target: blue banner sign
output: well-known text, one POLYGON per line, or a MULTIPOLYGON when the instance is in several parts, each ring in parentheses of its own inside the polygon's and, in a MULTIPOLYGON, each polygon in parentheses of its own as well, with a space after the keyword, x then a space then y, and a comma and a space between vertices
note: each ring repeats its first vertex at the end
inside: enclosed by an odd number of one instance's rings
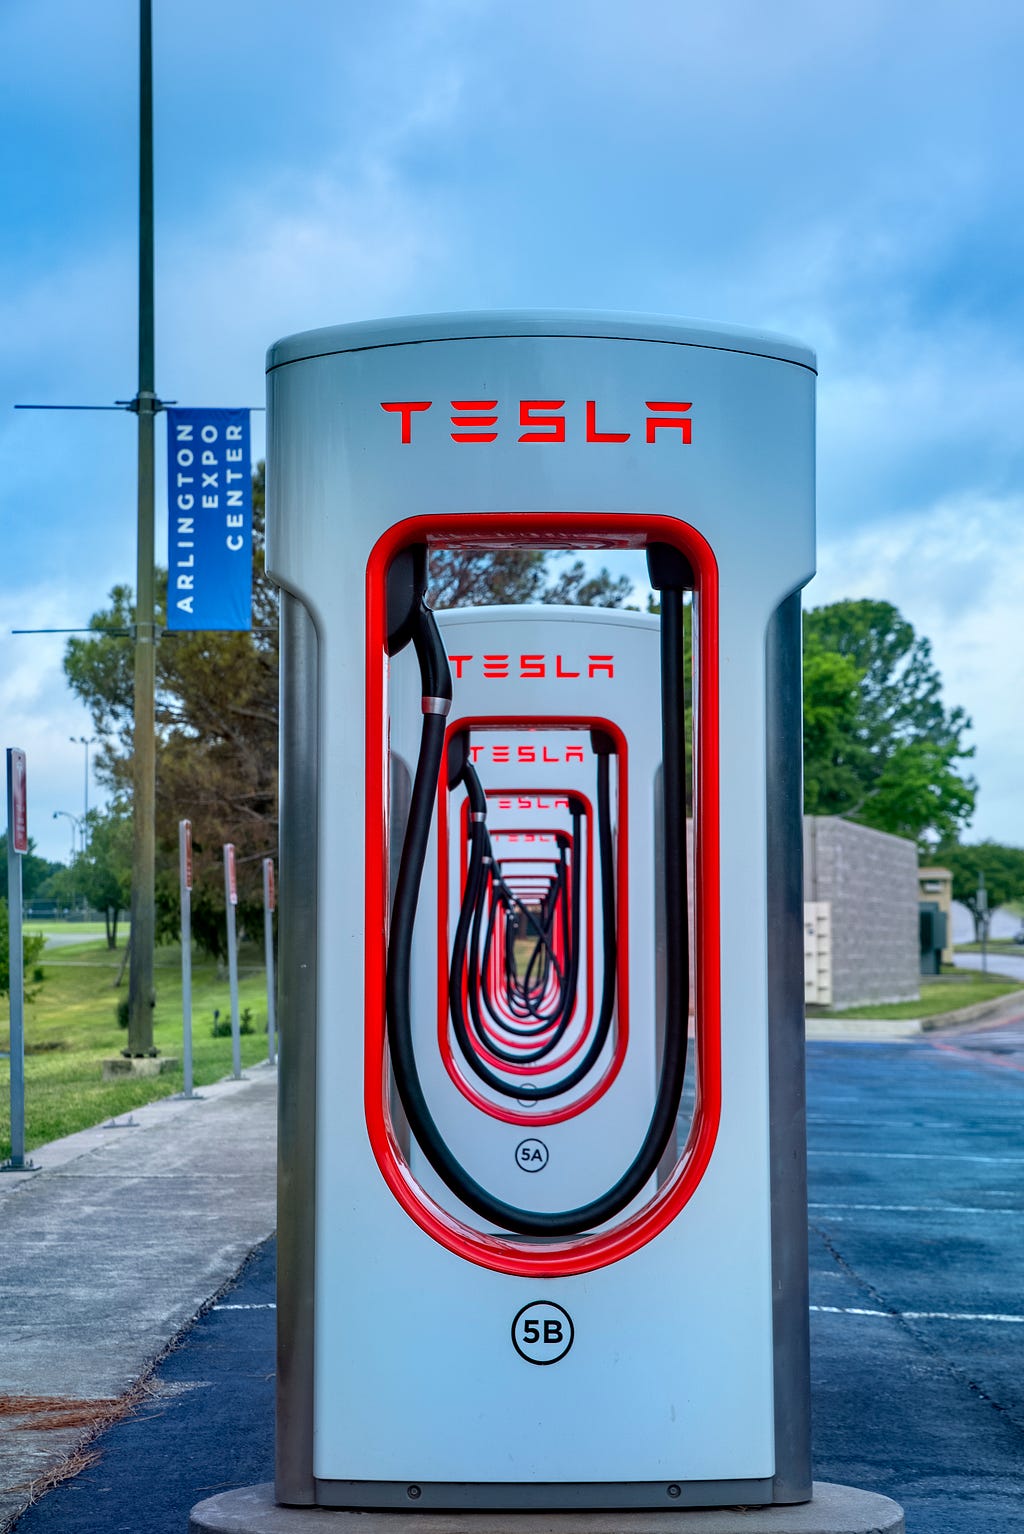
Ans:
POLYGON ((167 628, 171 630, 247 630, 251 628, 252 594, 252 494, 249 411, 244 409, 168 409, 168 573, 167 628))

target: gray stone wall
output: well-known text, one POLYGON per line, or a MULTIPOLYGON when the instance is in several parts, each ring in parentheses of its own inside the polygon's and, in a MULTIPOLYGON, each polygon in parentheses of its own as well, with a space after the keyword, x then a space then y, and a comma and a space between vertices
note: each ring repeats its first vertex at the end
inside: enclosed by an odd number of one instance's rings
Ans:
POLYGON ((867 1003, 915 999, 919 994, 918 882, 916 848, 912 842, 834 817, 804 817, 804 899, 832 903, 832 961, 833 1007, 837 1009, 867 1003))

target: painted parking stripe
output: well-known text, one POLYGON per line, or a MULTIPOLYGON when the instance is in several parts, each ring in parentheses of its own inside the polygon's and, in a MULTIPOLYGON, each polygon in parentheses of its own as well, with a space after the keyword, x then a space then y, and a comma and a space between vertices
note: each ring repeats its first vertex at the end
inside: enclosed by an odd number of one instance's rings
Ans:
POLYGON ((871 1203, 809 1202, 808 1208, 818 1210, 841 1210, 935 1214, 994 1215, 1024 1215, 1024 1207, 1016 1206, 951 1206, 937 1205, 923 1206, 871 1203))
POLYGON ((810 1311, 825 1314, 847 1315, 874 1318, 913 1320, 937 1320, 948 1321, 1011 1324, 1024 1324, 1024 1315, 996 1313, 939 1312, 893 1311, 854 1307, 843 1307, 823 1305, 810 1305, 810 1311))
POLYGON ((965 1153, 952 1151, 934 1152, 891 1152, 872 1150, 836 1150, 814 1147, 808 1147, 808 1155, 843 1157, 850 1158, 895 1159, 957 1161, 974 1161, 986 1164, 1024 1165, 1024 1157, 989 1155, 977 1153, 965 1153))
MULTIPOLYGON (((859 1316, 873 1318, 919 1320, 939 1320, 950 1321, 1013 1324, 1024 1324, 1024 1315, 992 1313, 889 1311, 856 1307, 843 1307, 823 1305, 810 1305, 809 1310, 815 1313, 859 1316)), ((211 1307, 216 1311, 243 1311, 276 1310, 276 1305, 272 1303, 257 1304, 221 1304, 211 1307)))
POLYGON ((238 1304, 216 1304, 211 1308, 215 1311, 244 1311, 267 1310, 276 1310, 276 1304, 271 1302, 266 1303, 238 1304))

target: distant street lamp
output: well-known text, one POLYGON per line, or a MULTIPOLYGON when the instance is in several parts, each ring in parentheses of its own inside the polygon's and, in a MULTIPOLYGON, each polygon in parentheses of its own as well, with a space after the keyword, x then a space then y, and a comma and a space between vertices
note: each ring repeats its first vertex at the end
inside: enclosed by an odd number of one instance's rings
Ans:
MULTIPOLYGON (((89 808, 89 747, 98 742, 98 737, 69 737, 70 743, 81 743, 84 748, 85 761, 84 766, 84 810, 82 819, 83 827, 87 827, 89 808)), ((82 838, 83 842, 83 852, 85 849, 85 842, 86 832, 83 828, 82 838)))
POLYGON ((76 844, 76 836, 82 838, 82 849, 84 853, 84 827, 80 818, 67 811, 58 810, 53 812, 54 819, 62 816, 69 819, 72 823, 71 859, 74 860, 77 851, 76 844))

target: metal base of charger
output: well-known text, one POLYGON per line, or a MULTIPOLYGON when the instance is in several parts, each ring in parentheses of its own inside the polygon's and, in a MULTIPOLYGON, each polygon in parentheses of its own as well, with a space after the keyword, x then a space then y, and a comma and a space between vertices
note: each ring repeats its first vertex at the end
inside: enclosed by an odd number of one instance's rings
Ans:
POLYGON ((905 1534, 903 1508, 887 1497, 841 1485, 815 1482, 811 1502, 793 1506, 603 1512, 417 1512, 413 1509, 384 1512, 358 1512, 310 1507, 282 1507, 275 1503, 272 1482, 225 1492, 195 1505, 190 1516, 189 1534, 409 1534, 415 1525, 415 1534, 905 1534))

